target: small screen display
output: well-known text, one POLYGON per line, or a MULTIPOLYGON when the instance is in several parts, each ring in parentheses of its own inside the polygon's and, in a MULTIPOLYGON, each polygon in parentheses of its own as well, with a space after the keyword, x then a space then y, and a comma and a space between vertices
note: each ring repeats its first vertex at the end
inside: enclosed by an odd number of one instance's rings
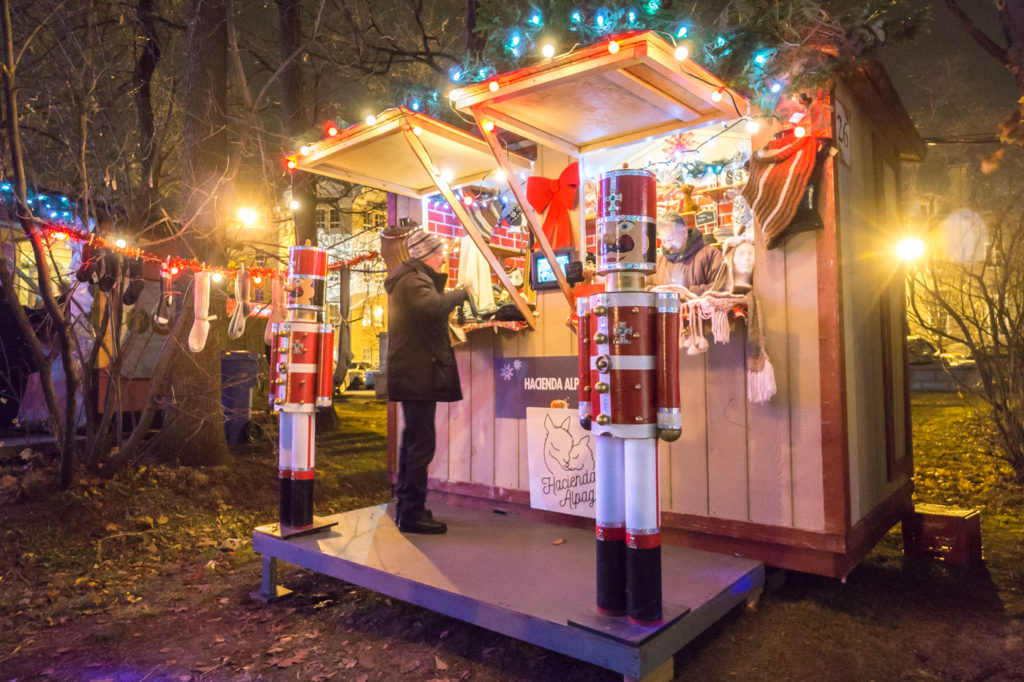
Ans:
MULTIPOLYGON (((558 286, 556 277, 547 258, 540 251, 536 251, 532 254, 531 285, 534 289, 543 289, 554 288, 558 286)), ((555 255, 558 266, 564 273, 568 264, 573 260, 573 253, 570 246, 555 251, 555 255)))

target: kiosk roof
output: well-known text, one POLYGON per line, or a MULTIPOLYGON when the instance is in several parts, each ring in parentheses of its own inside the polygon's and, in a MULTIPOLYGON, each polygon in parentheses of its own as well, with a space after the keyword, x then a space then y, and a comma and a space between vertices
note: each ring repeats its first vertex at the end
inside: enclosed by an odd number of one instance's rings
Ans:
MULTIPOLYGON (((481 139, 432 117, 400 107, 387 110, 378 116, 375 122, 353 125, 330 138, 311 146, 309 154, 293 156, 297 169, 417 198, 437 193, 438 187, 404 137, 403 130, 419 130, 418 136, 438 172, 450 175, 450 184, 455 187, 480 181, 495 171, 495 160, 487 143, 481 139)), ((529 158, 509 152, 509 161, 515 169, 530 170, 529 158)))
POLYGON ((675 47, 653 32, 633 32, 530 66, 452 92, 452 98, 458 109, 472 109, 494 120, 500 127, 575 155, 747 115, 748 103, 743 96, 726 87, 721 80, 690 59, 676 60, 675 47), (613 41, 619 48, 613 52, 609 47, 613 41), (715 101, 716 90, 724 96, 715 101))

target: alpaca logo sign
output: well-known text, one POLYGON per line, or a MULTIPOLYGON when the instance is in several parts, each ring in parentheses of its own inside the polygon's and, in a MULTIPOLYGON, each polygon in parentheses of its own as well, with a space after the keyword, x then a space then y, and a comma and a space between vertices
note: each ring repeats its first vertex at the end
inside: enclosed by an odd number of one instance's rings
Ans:
POLYGON ((594 518, 595 461, 591 434, 579 427, 577 410, 552 408, 527 408, 527 428, 531 507, 594 518))
POLYGON ((570 409, 578 404, 578 358, 574 356, 518 357, 494 357, 495 416, 499 418, 525 419, 527 407, 547 408, 556 400, 564 401, 570 409))

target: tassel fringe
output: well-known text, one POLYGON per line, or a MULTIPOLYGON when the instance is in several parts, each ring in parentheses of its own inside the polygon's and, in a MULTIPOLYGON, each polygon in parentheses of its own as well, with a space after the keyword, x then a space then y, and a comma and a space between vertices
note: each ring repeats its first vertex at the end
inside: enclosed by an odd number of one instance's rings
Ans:
POLYGON ((777 388, 773 366, 767 354, 762 354, 763 365, 760 370, 748 369, 748 400, 752 403, 761 403, 769 401, 777 392, 777 388))

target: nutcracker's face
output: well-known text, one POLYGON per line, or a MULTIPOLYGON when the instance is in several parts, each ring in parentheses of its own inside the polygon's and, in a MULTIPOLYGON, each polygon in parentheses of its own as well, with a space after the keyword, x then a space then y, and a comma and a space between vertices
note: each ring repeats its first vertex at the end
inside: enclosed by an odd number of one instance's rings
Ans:
POLYGON ((619 271, 653 271, 655 267, 655 227, 652 223, 627 220, 605 222, 600 228, 599 239, 600 272, 619 271))
POLYGON ((655 271, 656 182, 654 174, 649 171, 624 168, 603 173, 599 180, 598 213, 596 222, 598 242, 598 274, 631 272, 641 274, 651 273, 655 271))

